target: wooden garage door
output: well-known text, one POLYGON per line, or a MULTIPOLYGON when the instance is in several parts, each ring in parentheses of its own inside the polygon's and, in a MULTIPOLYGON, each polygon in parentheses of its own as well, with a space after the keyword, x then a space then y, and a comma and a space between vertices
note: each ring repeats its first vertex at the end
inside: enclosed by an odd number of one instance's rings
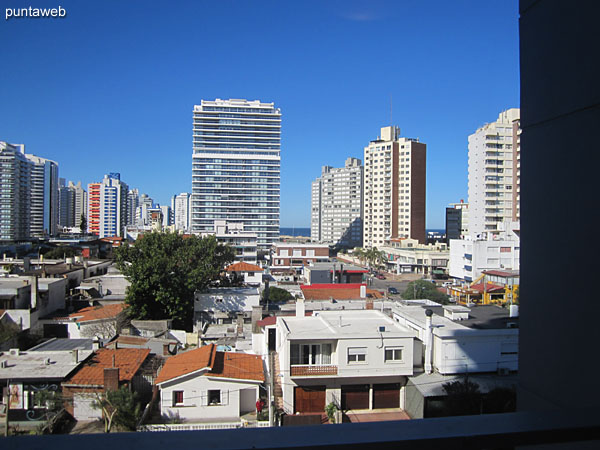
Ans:
POLYGON ((294 412, 304 413, 315 412, 323 413, 325 406, 325 386, 306 386, 304 387, 296 387, 294 393, 294 412))
POLYGON ((342 410, 369 409, 369 385, 347 385, 341 387, 342 399, 342 410))
POLYGON ((399 408, 400 404, 400 384, 377 384, 373 386, 373 409, 388 408, 399 408))

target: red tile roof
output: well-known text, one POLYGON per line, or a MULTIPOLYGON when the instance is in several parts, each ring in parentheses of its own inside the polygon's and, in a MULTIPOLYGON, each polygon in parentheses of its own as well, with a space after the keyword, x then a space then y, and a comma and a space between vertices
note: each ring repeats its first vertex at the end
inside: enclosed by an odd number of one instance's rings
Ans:
POLYGON ((109 319, 117 317, 127 306, 127 305, 123 303, 113 304, 87 307, 73 313, 68 316, 69 319, 75 319, 76 322, 82 322, 105 319, 109 319))
POLYGON ((206 368, 212 367, 216 351, 216 347, 213 343, 209 345, 201 347, 197 349, 177 354, 168 358, 158 375, 155 382, 157 384, 206 368))
POLYGON ((516 271, 512 271, 492 270, 488 270, 486 271, 482 271, 487 275, 489 275, 501 277, 518 277, 520 272, 516 271))
POLYGON ((256 265, 251 264, 244 262, 240 262, 229 265, 226 269, 227 272, 262 272, 263 270, 262 268, 256 265))
MULTIPOLYGON (((328 300, 332 298, 336 300, 343 300, 360 299, 360 287, 365 285, 363 284, 315 284, 311 285, 300 285, 306 300, 328 300)), ((378 291, 366 288, 367 298, 383 298, 383 295, 378 291)))
POLYGON ((262 359, 261 356, 242 353, 228 352, 217 352, 214 344, 213 344, 173 356, 167 359, 155 382, 157 384, 188 374, 192 373, 205 368, 210 369, 201 375, 205 376, 260 381, 264 381, 264 376, 262 359))
POLYGON ((150 349, 138 349, 134 348, 118 349, 101 348, 95 353, 91 360, 84 365, 69 379, 64 383, 70 385, 93 385, 102 386, 104 383, 104 369, 115 367, 119 368, 119 382, 130 381, 139 369, 142 364, 150 353, 150 349), (114 358, 114 367, 113 364, 113 356, 114 358))
POLYGON ((275 316, 270 316, 256 322, 257 326, 262 327, 270 325, 274 325, 276 323, 277 317, 275 316))

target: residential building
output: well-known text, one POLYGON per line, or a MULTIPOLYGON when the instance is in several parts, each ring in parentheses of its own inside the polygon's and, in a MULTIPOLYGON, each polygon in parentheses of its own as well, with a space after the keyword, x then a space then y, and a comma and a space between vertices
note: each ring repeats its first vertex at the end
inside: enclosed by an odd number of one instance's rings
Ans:
POLYGON ((244 229, 257 235, 259 248, 266 250, 279 238, 280 184, 280 146, 281 112, 271 103, 233 99, 227 100, 217 99, 213 101, 202 100, 201 105, 194 105, 193 120, 192 203, 191 226, 193 233, 214 232, 214 220, 224 220, 244 223, 244 229))
POLYGON ((414 332, 415 337, 423 343, 424 355, 421 363, 426 373, 437 372, 444 375, 462 373, 509 372, 518 370, 518 313, 494 305, 469 307, 455 305, 443 305, 427 300, 410 300, 412 301, 395 302, 392 308, 392 316, 395 321, 414 332))
POLYGON ((364 248, 380 247, 391 238, 412 238, 422 243, 426 242, 425 223, 426 185, 426 145, 417 139, 400 137, 400 128, 393 126, 381 128, 381 136, 371 142, 364 149, 364 193, 363 214, 364 218, 363 235, 363 244, 364 248))
POLYGON ((127 200, 128 186, 120 180, 120 173, 111 173, 104 176, 102 182, 88 184, 88 233, 97 234, 100 238, 118 236, 123 238, 125 231, 127 212, 127 200))
POLYGON ((137 225, 136 215, 137 213, 137 209, 140 203, 139 189, 135 188, 128 191, 127 198, 127 226, 137 225))
MULTIPOLYGON (((341 300, 367 300, 380 299, 384 297, 382 293, 374 289, 367 288, 366 284, 360 283, 315 283, 308 285, 308 284, 300 286, 303 298, 307 301, 317 301, 321 300, 331 302, 341 300)), ((365 302, 360 309, 372 309, 372 302, 369 307, 365 302)))
POLYGON ((242 314, 242 318, 250 323, 252 312, 252 308, 260 305, 260 291, 258 287, 232 287, 230 288, 211 288, 204 292, 198 292, 195 294, 194 309, 194 328, 200 331, 204 330, 206 325, 211 323, 231 326, 238 313, 242 314))
POLYGON ((24 145, 15 145, 0 141, 0 241, 14 241, 25 240, 30 237, 30 209, 31 175, 32 165, 24 155, 24 145))
POLYGON ((155 381, 160 390, 159 408, 162 415, 169 417, 179 417, 187 422, 210 421, 220 420, 227 421, 239 421, 242 415, 256 411, 256 403, 259 398, 259 388, 265 381, 262 358, 257 355, 218 351, 214 344, 201 347, 168 358, 155 381))
POLYGON ((460 203, 451 203, 446 209, 446 217, 445 221, 446 231, 446 243, 448 246, 451 239, 460 239, 468 234, 468 205, 462 199, 460 203))
POLYGON ((479 237, 469 236, 463 240, 450 240, 449 276, 469 282, 475 281, 486 270, 520 270, 520 229, 519 222, 506 221, 498 226, 494 232, 482 232, 479 237))
POLYGON ((100 216, 101 206, 100 208, 101 200, 101 183, 90 183, 88 186, 87 219, 87 232, 91 234, 100 235, 100 216))
POLYGON ((126 305, 123 303, 89 306, 74 312, 67 315, 61 314, 57 314, 45 317, 41 322, 43 324, 44 334, 47 337, 66 337, 75 339, 84 338, 90 338, 111 339, 118 334, 126 316, 124 312, 126 305))
POLYGON ((48 159, 29 154, 24 155, 32 164, 31 172, 30 195, 31 206, 30 211, 30 234, 34 237, 43 237, 56 234, 57 230, 59 212, 58 207, 58 164, 48 159))
POLYGON ((76 185, 70 180, 66 186, 64 178, 59 178, 59 185, 58 201, 59 215, 58 223, 61 228, 80 228, 82 215, 85 217, 87 213, 87 197, 86 192, 82 187, 79 181, 76 185))
POLYGON ((515 147, 519 134, 518 127, 520 112, 519 108, 512 108, 500 113, 496 121, 482 126, 468 138, 468 186, 469 218, 469 234, 475 236, 486 231, 499 231, 498 225, 507 220, 511 220, 519 215, 513 196, 519 191, 519 187, 514 185, 514 181, 520 182, 515 164, 520 158, 520 144, 515 147))
POLYGON ((284 272, 293 273, 312 263, 325 262, 329 260, 329 246, 321 244, 312 244, 286 243, 285 242, 273 244, 273 254, 272 259, 271 272, 284 272))
POLYGON ((307 285, 323 283, 338 283, 342 284, 355 283, 362 283, 368 273, 367 269, 349 264, 330 262, 324 262, 320 263, 314 263, 304 267, 304 279, 307 285))
POLYGON ((173 224, 173 212, 170 206, 166 205, 159 206, 159 207, 162 214, 162 229, 166 229, 173 224))
POLYGON ((152 390, 152 381, 148 380, 148 375, 144 376, 144 372, 151 372, 152 368, 146 367, 152 363, 149 358, 150 350, 134 348, 117 348, 113 349, 101 348, 95 352, 93 356, 74 373, 62 383, 62 391, 65 402, 65 409, 78 421, 96 420, 102 418, 102 410, 93 406, 106 392, 118 390, 121 386, 126 386, 140 395, 146 395, 152 390))
POLYGON ((270 364, 270 370, 282 390, 282 408, 287 414, 306 413, 323 413, 325 406, 332 402, 340 406, 342 410, 395 408, 401 408, 401 391, 406 384, 408 376, 413 376, 414 358, 414 333, 380 312, 372 310, 358 311, 323 311, 308 317, 304 314, 303 301, 299 301, 296 317, 277 317, 276 328, 276 347, 279 369, 270 364))
POLYGON ((311 237, 313 241, 346 248, 362 247, 363 167, 359 158, 347 158, 344 168, 333 168, 329 166, 323 166, 321 177, 311 183, 311 237))
POLYGON ((214 235, 219 243, 232 247, 235 254, 235 260, 241 262, 246 262, 256 264, 258 256, 258 242, 257 233, 246 231, 243 223, 239 223, 217 220, 214 223, 215 228, 214 232, 206 233, 202 233, 203 236, 214 235))
POLYGON ((191 194, 187 193, 181 193, 173 197, 172 202, 172 208, 174 212, 174 224, 177 231, 190 232, 190 221, 191 199, 191 194))
POLYGON ((262 284, 263 268, 260 267, 253 264, 250 264, 242 261, 230 265, 226 268, 226 272, 231 275, 233 281, 243 279, 244 284, 257 286, 262 284))
POLYGON ((146 226, 151 225, 151 211, 154 207, 154 203, 153 199, 146 194, 142 194, 139 198, 139 205, 136 209, 136 224, 139 226, 146 226))
POLYGON ((56 393, 60 394, 62 381, 73 373, 91 355, 92 351, 75 347, 68 350, 39 350, 35 348, 25 351, 14 348, 0 354, 0 390, 6 393, 2 397, 3 414, 10 408, 10 422, 18 423, 20 427, 25 427, 29 424, 37 427, 47 419, 46 398, 40 397, 38 393, 44 392, 50 394, 56 393))
POLYGON ((437 278, 442 278, 448 276, 448 271, 449 251, 446 243, 440 242, 425 245, 414 239, 391 239, 387 245, 379 249, 386 254, 386 263, 388 270, 392 271, 398 274, 403 273, 419 273, 437 278))

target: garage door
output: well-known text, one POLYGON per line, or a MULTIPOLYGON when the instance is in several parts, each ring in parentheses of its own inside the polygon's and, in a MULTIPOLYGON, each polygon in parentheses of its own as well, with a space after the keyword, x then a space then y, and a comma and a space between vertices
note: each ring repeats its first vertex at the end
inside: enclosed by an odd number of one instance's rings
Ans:
POLYGON ((294 412, 304 413, 315 412, 323 413, 325 406, 325 386, 311 386, 309 387, 296 387, 294 393, 295 397, 294 402, 294 412))
POLYGON ((73 397, 74 414, 74 418, 79 421, 97 420, 101 418, 101 409, 97 409, 92 407, 93 402, 97 399, 93 394, 75 394, 73 397))
POLYGON ((373 409, 388 408, 400 408, 400 384, 378 384, 373 386, 373 409))
POLYGON ((369 385, 347 385, 341 387, 342 397, 342 410, 369 409, 369 385))

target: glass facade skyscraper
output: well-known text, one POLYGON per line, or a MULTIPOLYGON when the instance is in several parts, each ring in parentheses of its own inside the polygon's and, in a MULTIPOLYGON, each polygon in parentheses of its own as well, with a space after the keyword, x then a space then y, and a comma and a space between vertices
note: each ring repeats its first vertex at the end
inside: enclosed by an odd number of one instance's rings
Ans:
POLYGON ((215 232, 215 221, 222 220, 232 223, 243 223, 245 231, 257 234, 259 248, 266 249, 279 238, 280 190, 280 147, 281 111, 271 103, 238 99, 223 100, 217 99, 213 101, 202 100, 201 105, 194 105, 193 118, 192 204, 191 223, 192 233, 215 232))

